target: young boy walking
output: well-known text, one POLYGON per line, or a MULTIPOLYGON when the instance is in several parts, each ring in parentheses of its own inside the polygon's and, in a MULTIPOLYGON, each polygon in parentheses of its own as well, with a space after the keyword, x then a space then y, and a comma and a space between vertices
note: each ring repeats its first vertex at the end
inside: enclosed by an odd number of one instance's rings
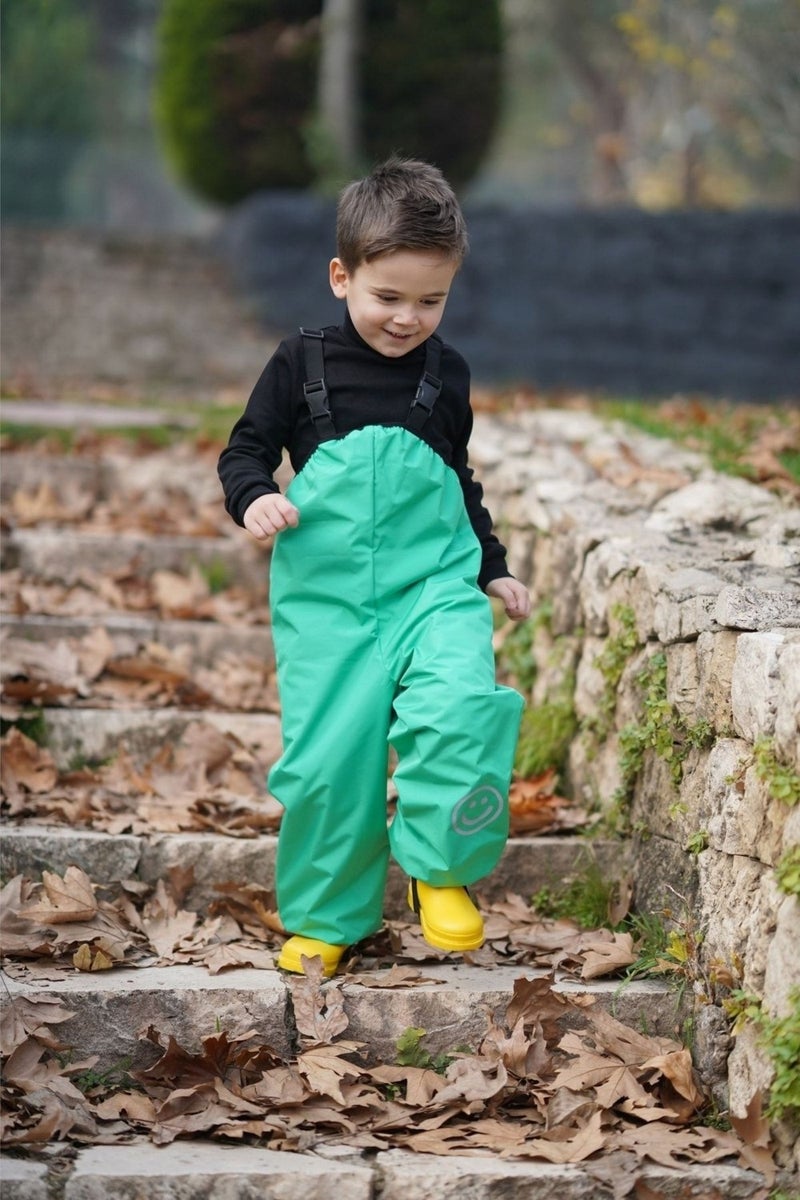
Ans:
POLYGON ((283 753, 269 774, 269 788, 284 807, 276 863, 277 907, 290 936, 277 959, 281 969, 303 972, 302 958, 320 956, 326 975, 334 974, 346 948, 380 928, 389 853, 409 876, 409 898, 428 944, 447 951, 476 950, 483 942, 483 922, 466 889, 496 866, 508 834, 507 794, 523 701, 515 691, 496 685, 489 595, 498 597, 513 620, 530 615, 528 590, 512 576, 468 463, 467 445, 472 426, 468 365, 436 335, 451 285, 467 249, 466 227, 456 197, 439 171, 428 164, 394 157, 342 191, 337 215, 337 255, 330 264, 330 285, 347 307, 342 325, 303 331, 281 343, 256 385, 218 465, 228 513, 260 541, 273 537, 270 598, 282 716, 283 753), (388 745, 396 751, 397 814, 387 829, 386 790, 388 745), (296 474, 284 496, 273 479, 285 446, 296 474))

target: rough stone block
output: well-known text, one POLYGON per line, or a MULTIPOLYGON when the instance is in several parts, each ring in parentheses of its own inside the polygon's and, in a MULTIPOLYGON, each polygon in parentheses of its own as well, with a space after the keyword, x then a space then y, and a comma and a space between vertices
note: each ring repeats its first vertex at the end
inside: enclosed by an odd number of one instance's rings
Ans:
POLYGON ((88 974, 80 972, 58 978, 37 977, 33 971, 21 979, 5 977, 8 994, 42 997, 59 1001, 76 1015, 59 1026, 59 1038, 74 1049, 77 1061, 88 1054, 98 1055, 98 1071, 111 1068, 130 1056, 134 1067, 148 1066, 156 1057, 153 1045, 137 1039, 140 1032, 152 1024, 159 1032, 164 1046, 170 1034, 189 1050, 199 1049, 199 1040, 224 1028, 231 1036, 255 1028, 260 1038, 281 1054, 289 1054, 289 1037, 285 1023, 286 989, 278 972, 243 968, 212 977, 203 967, 174 965, 167 967, 122 968, 88 974))
POLYGON ((701 632, 714 628, 713 609, 724 581, 712 572, 690 565, 683 565, 672 556, 664 555, 661 561, 648 561, 637 571, 631 586, 631 601, 636 617, 636 626, 641 641, 656 639, 664 645, 675 641, 695 639, 701 632))
POLYGON ((777 752, 783 761, 794 766, 800 773, 800 638, 793 638, 783 646, 779 658, 779 673, 775 701, 776 705, 774 733, 777 752))
POLYGON ((674 492, 656 504, 645 528, 658 532, 679 533, 698 528, 721 529, 747 529, 755 518, 775 513, 780 507, 779 499, 765 489, 739 478, 720 474, 697 480, 674 492))
POLYGON ((569 749, 566 774, 566 792, 579 802, 590 808, 608 809, 617 790, 622 782, 619 758, 619 744, 617 734, 612 732, 605 741, 598 745, 585 736, 579 736, 574 739, 569 749))
POLYGON ((620 575, 632 576, 639 562, 638 547, 632 537, 616 537, 608 539, 587 554, 580 582, 579 593, 584 619, 584 627, 589 635, 603 636, 608 633, 609 624, 608 619, 610 607, 619 600, 619 589, 615 591, 613 602, 611 598, 612 585, 620 575))
POLYGON ((742 633, 737 640, 735 660, 732 677, 731 694, 733 722, 737 733, 752 743, 760 737, 774 734, 780 676, 779 661, 787 635, 778 629, 767 632, 742 633))
POLYGON ((697 642, 697 661, 698 669, 696 719, 705 719, 717 733, 727 735, 732 727, 731 685, 738 635, 732 631, 700 632, 697 642))
POLYGON ((576 715, 581 719, 591 718, 597 715, 599 705, 605 690, 605 680, 597 665, 597 660, 605 645, 605 637, 586 636, 583 641, 577 666, 574 697, 576 715))
POLYGON ((667 699, 687 720, 692 721, 696 712, 699 686, 699 667, 697 647, 695 643, 679 642, 666 647, 667 670, 667 699))
POLYGON ((707 961, 717 958, 731 965, 738 957, 745 965, 743 986, 760 994, 762 990, 768 948, 775 929, 777 909, 781 898, 775 886, 772 871, 753 858, 725 854, 710 848, 697 856, 700 890, 697 916, 699 927, 706 930, 704 951, 707 961))
POLYGON ((679 843, 659 835, 653 835, 638 840, 635 849, 636 872, 635 903, 637 911, 663 918, 667 912, 677 919, 681 918, 685 911, 693 912, 698 901, 698 877, 697 858, 686 852, 679 843))
POLYGON ((752 857, 767 865, 774 865, 780 854, 783 830, 788 810, 781 802, 772 799, 766 786, 759 778, 754 767, 748 767, 743 774, 731 781, 719 778, 719 763, 714 761, 716 784, 713 795, 708 797, 709 802, 706 826, 709 836, 709 844, 715 849, 728 854, 752 857))
POLYGON ((194 880, 184 902, 190 909, 200 909, 220 896, 214 885, 228 882, 257 884, 268 889, 274 888, 274 872, 277 840, 275 836, 264 834, 252 839, 243 839, 205 834, 182 833, 165 835, 153 835, 143 842, 138 874, 144 881, 154 884, 160 879, 166 877, 172 868, 193 868, 194 880))
POLYGON ((125 1146, 95 1146, 81 1151, 64 1191, 64 1200, 141 1200, 145 1195, 152 1200, 181 1200, 202 1196, 204 1200, 254 1200, 255 1196, 273 1197, 277 1200, 328 1200, 334 1195, 340 1200, 372 1200, 373 1172, 369 1167, 354 1163, 332 1162, 310 1155, 272 1151, 249 1146, 232 1146, 192 1139, 154 1148, 150 1142, 125 1146))
POLYGON ((47 1167, 42 1163, 9 1157, 4 1154, 0 1159, 0 1191, 4 1200, 49 1200, 50 1193, 47 1182, 47 1167))
POLYGON ((786 895, 778 906, 775 932, 767 951, 763 998, 766 1009, 771 1015, 787 1016, 791 1009, 790 994, 800 989, 800 902, 796 896, 786 895))
POLYGON ((106 883, 129 878, 137 873, 143 840, 133 835, 110 835, 88 831, 75 831, 61 827, 33 826, 15 827, 6 823, 0 845, 0 870, 4 879, 20 874, 32 879, 38 879, 44 869, 63 874, 69 865, 77 865, 95 881, 106 883))
POLYGON ((782 590, 769 589, 765 587, 727 585, 720 593, 713 610, 713 619, 722 627, 756 631, 764 631, 782 627, 795 628, 800 627, 800 589, 788 585, 782 590))
MULTIPOLYGON (((380 1194, 383 1200, 536 1200, 596 1200, 606 1192, 589 1166, 558 1165, 541 1162, 517 1162, 499 1159, 496 1155, 481 1157, 416 1155, 398 1149, 377 1156, 376 1169, 382 1183, 380 1194)), ((649 1165, 636 1174, 650 1194, 668 1200, 752 1200, 762 1180, 758 1174, 734 1166, 694 1164, 675 1169, 649 1165)))
POLYGON ((205 710, 199 713, 168 709, 144 710, 49 709, 46 716, 47 746, 60 766, 67 765, 77 754, 89 760, 98 761, 114 757, 122 744, 136 758, 151 758, 165 742, 177 741, 186 727, 194 721, 201 720, 237 737, 263 761, 265 768, 278 758, 281 746, 279 718, 271 713, 251 714, 205 710))

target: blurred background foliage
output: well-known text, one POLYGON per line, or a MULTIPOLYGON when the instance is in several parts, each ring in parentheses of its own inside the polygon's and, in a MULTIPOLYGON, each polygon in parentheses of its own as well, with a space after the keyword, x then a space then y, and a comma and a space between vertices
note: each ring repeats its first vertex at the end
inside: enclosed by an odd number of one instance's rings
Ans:
POLYGON ((263 187, 308 187, 329 191, 356 170, 396 148, 437 161, 471 198, 522 204, 581 204, 728 209, 755 205, 796 206, 800 195, 800 0, 484 0, 468 5, 452 0, 84 0, 3 0, 0 18, 2 41, 2 204, 5 217, 143 228, 193 229, 215 219, 218 210, 263 187))

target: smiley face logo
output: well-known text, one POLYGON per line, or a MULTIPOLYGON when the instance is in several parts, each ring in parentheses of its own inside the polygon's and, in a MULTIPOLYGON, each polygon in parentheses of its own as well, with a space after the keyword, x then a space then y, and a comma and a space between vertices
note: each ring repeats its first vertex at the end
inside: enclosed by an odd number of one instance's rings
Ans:
POLYGON ((489 826, 504 811, 504 801, 499 791, 487 784, 474 789, 457 802, 452 812, 451 821, 452 828, 457 834, 467 836, 477 833, 489 826))

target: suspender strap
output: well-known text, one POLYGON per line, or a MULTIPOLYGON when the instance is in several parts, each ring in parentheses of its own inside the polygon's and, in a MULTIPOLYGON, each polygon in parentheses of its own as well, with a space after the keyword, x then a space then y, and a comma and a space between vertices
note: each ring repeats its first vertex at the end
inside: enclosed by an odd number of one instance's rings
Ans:
POLYGON ((441 390, 442 385, 440 374, 442 343, 438 335, 434 334, 428 338, 426 346, 426 358, 423 372, 406 421, 406 428, 415 433, 419 433, 430 415, 441 390))
POLYGON ((300 331, 303 341, 304 360, 306 379, 304 386, 304 395, 307 402, 315 431, 320 442, 334 439, 338 436, 333 422, 324 375, 323 334, 322 330, 312 330, 301 327, 300 331))

